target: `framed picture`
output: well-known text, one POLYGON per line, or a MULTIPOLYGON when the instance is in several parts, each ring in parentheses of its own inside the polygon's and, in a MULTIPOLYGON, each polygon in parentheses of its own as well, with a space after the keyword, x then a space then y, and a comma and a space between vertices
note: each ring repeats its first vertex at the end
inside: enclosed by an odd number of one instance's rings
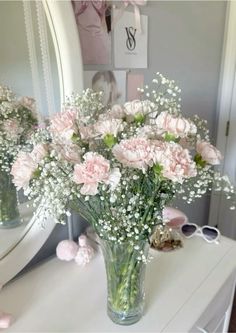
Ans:
POLYGON ((103 104, 110 106, 121 103, 125 103, 126 97, 126 71, 116 71, 107 70, 103 71, 84 71, 84 84, 85 88, 90 88, 96 91, 103 91, 103 104))

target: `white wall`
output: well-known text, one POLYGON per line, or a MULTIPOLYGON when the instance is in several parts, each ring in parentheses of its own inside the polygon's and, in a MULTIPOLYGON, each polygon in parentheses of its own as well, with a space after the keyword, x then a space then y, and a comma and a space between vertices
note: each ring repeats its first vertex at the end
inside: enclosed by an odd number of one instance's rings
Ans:
POLYGON ((1 47, 0 56, 0 84, 8 85, 18 95, 23 95, 33 96, 32 81, 28 52, 27 43, 25 32, 23 9, 22 2, 1 1, 0 12, 0 49, 1 47))

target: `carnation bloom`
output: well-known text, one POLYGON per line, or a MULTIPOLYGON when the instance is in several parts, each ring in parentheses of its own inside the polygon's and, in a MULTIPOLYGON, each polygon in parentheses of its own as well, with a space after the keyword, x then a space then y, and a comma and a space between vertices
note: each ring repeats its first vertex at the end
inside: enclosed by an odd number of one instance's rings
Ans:
POLYGON ((162 138, 163 131, 161 131, 156 127, 158 126, 145 125, 141 127, 137 130, 137 136, 140 137, 148 139, 155 139, 162 138))
POLYGON ((13 176, 13 182, 17 188, 18 189, 22 188, 25 189, 28 187, 30 179, 31 179, 34 172, 37 168, 38 164, 30 154, 25 152, 20 152, 16 160, 13 164, 12 166, 11 173, 13 176))
POLYGON ((89 125, 85 126, 80 126, 79 128, 79 132, 82 140, 88 140, 94 138, 96 135, 96 133, 93 125, 89 125))
POLYGON ((212 165, 216 165, 220 164, 220 160, 223 158, 219 150, 215 149, 217 148, 215 147, 208 142, 204 141, 198 141, 196 147, 197 152, 200 154, 203 160, 212 165))
POLYGON ((43 158, 47 155, 47 146, 42 144, 37 144, 39 145, 36 145, 30 154, 30 155, 37 164, 41 162, 43 158))
POLYGON ((169 143, 158 140, 152 140, 151 143, 151 147, 153 163, 156 164, 160 164, 163 158, 163 154, 166 152, 168 144, 169 143))
POLYGON ((109 113, 112 118, 117 119, 123 119, 125 117, 125 113, 123 107, 118 104, 114 104, 116 105, 113 105, 110 112, 109 113))
POLYGON ((115 137, 117 136, 118 132, 122 131, 124 128, 124 126, 122 120, 118 119, 108 119, 110 120, 98 121, 94 126, 95 130, 97 134, 102 135, 102 137, 106 136, 107 134, 111 134, 115 137))
POLYGON ((74 163, 79 163, 81 162, 81 158, 80 154, 81 152, 80 147, 79 147, 75 144, 54 144, 53 147, 54 151, 55 150, 59 156, 59 158, 65 159, 67 161, 76 164, 74 163))
POLYGON ((3 126, 3 131, 5 132, 6 136, 8 139, 17 140, 18 136, 23 132, 23 128, 21 127, 20 126, 19 122, 15 119, 8 119, 4 121, 3 126))
POLYGON ((12 166, 11 173, 13 176, 13 182, 18 189, 22 188, 25 189, 28 187, 30 179, 32 178, 33 174, 36 170, 38 167, 38 165, 46 155, 47 153, 46 145, 41 144, 37 144, 39 145, 36 145, 31 153, 21 152, 19 153, 17 158, 15 162, 14 162, 12 166))
POLYGON ((107 112, 99 115, 99 120, 117 119, 124 119, 125 117, 125 113, 123 107, 118 104, 116 104, 112 106, 111 110, 110 110, 107 112))
POLYGON ((156 118, 155 123, 159 129, 172 134, 178 137, 185 137, 192 134, 196 134, 197 130, 197 129, 194 123, 182 117, 175 117, 166 111, 160 113, 160 115, 156 118))
POLYGON ((180 145, 173 142, 168 143, 166 142, 163 143, 159 141, 156 141, 153 150, 153 159, 154 163, 161 165, 163 169, 162 174, 164 177, 176 182, 182 183, 184 179, 194 177, 197 175, 196 164, 192 159, 187 149, 183 149, 180 145))
POLYGON ((77 116, 76 110, 72 109, 73 110, 69 109, 67 110, 56 114, 52 119, 50 125, 50 131, 57 137, 62 139, 69 140, 71 139, 76 130, 75 119, 76 121, 76 114, 77 116))
POLYGON ((133 101, 125 103, 124 106, 124 110, 125 114, 130 116, 134 116, 138 114, 140 114, 144 115, 152 111, 151 105, 150 101, 146 100, 148 101, 133 100, 133 101))
POLYGON ((129 167, 136 168, 143 170, 143 171, 146 170, 149 165, 152 165, 152 158, 150 141, 144 138, 130 138, 132 139, 123 140, 118 144, 117 144, 113 147, 112 151, 116 159, 124 165, 129 167))
POLYGON ((89 152, 84 155, 84 163, 76 164, 74 167, 73 179, 75 183, 79 184, 83 184, 82 188, 81 188, 80 192, 85 195, 94 195, 98 193, 98 189, 97 188, 99 183, 104 182, 108 182, 109 180, 110 165, 109 161, 99 154, 91 152, 89 152))

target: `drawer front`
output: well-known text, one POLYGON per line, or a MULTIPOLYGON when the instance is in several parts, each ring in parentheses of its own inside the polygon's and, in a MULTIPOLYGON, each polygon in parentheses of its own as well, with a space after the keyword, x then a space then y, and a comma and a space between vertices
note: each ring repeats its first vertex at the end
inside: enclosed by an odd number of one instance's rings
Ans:
POLYGON ((213 318, 215 319, 210 322, 212 323, 207 323, 209 324, 205 327, 204 328, 200 327, 196 327, 196 328, 195 332, 204 333, 222 333, 224 329, 225 320, 226 318, 226 314, 222 317, 224 318, 213 318))
POLYGON ((223 332, 223 329, 227 311, 230 311, 233 296, 235 285, 235 276, 231 276, 224 285, 211 302, 202 315, 189 332, 205 332, 203 333, 212 332, 223 332))

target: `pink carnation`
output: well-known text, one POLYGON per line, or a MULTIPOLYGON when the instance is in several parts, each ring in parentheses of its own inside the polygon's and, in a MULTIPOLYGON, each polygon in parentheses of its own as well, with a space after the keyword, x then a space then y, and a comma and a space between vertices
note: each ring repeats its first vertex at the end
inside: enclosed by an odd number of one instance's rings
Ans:
POLYGON ((102 137, 103 137, 108 134, 111 134, 115 136, 116 137, 118 133, 119 132, 123 130, 124 126, 122 120, 118 119, 109 119, 111 120, 98 121, 95 125, 94 127, 97 134, 102 135, 102 137))
POLYGON ((192 159, 187 149, 183 149, 180 145, 172 142, 168 143, 160 143, 160 146, 156 145, 154 149, 153 156, 154 163, 160 164, 163 168, 162 172, 163 176, 173 181, 173 182, 177 182, 182 183, 184 179, 194 177, 197 175, 196 164, 192 159))
POLYGON ((125 118, 125 113, 123 107, 118 104, 116 104, 112 106, 111 110, 103 114, 100 114, 99 116, 99 120, 117 119, 121 119, 121 120, 125 118))
POLYGON ((16 160, 13 164, 12 166, 11 173, 13 176, 13 182, 18 189, 22 188, 25 189, 28 187, 30 179, 31 179, 34 172, 37 168, 37 163, 29 153, 24 152, 20 152, 16 160))
POLYGON ((35 146, 33 150, 30 154, 30 155, 32 158, 37 164, 40 163, 47 154, 47 146, 42 144, 39 144, 35 146))
POLYGON ((111 111, 108 113, 110 114, 112 118, 117 119, 123 119, 125 116, 124 110, 119 104, 115 104, 114 106, 113 104, 111 111))
POLYGON ((6 134, 7 138, 14 140, 16 140, 21 133, 23 132, 23 128, 18 125, 20 125, 18 121, 15 119, 8 119, 4 121, 3 125, 3 129, 6 134))
POLYGON ((144 115, 152 111, 151 105, 150 101, 146 101, 134 100, 133 101, 125 103, 124 106, 124 110, 125 114, 131 116, 136 116, 134 115, 140 114, 144 115))
POLYGON ((96 135, 96 133, 93 125, 89 125, 85 126, 80 126, 79 128, 79 132, 82 140, 88 140, 94 138, 96 135))
POLYGON ((163 154, 165 153, 167 149, 168 143, 158 140, 153 140, 152 142, 151 140, 152 157, 154 163, 156 164, 161 162, 163 158, 163 154))
POLYGON ((76 110, 72 109, 73 110, 69 109, 68 110, 58 113, 52 118, 50 126, 50 130, 55 136, 66 140, 71 140, 72 136, 76 131, 76 126, 75 122, 77 113, 76 114, 76 110))
POLYGON ((73 180, 78 184, 83 184, 82 188, 81 188, 80 192, 85 195, 95 195, 99 192, 97 188, 99 183, 104 182, 108 182, 109 180, 110 162, 102 156, 96 153, 89 152, 84 155, 84 162, 80 164, 76 164, 74 168, 73 180))
POLYGON ((156 118, 155 123, 158 127, 159 129, 172 134, 178 137, 185 137, 191 134, 196 134, 197 130, 197 129, 194 123, 184 118, 180 117, 175 117, 167 112, 168 111, 164 111, 156 118))
POLYGON ((220 160, 222 159, 222 156, 219 150, 215 149, 217 148, 215 147, 208 142, 204 141, 199 141, 198 143, 197 141, 196 149, 199 154, 200 154, 203 160, 212 165, 216 165, 220 164, 220 160))
POLYGON ((81 151, 79 147, 75 144, 56 144, 52 146, 58 154, 59 156, 59 158, 64 159, 67 161, 75 164, 76 163, 80 163, 81 161, 81 157, 80 155, 81 151))
POLYGON ((133 138, 131 139, 123 140, 118 144, 117 144, 113 147, 112 151, 116 159, 124 165, 129 167, 136 168, 143 170, 146 170, 148 166, 152 165, 152 157, 150 141, 146 139, 142 138, 133 138))
POLYGON ((38 165, 46 155, 47 153, 46 145, 41 144, 37 144, 39 145, 36 145, 31 153, 21 152, 19 153, 17 158, 15 162, 14 162, 12 166, 11 173, 13 176, 13 182, 18 189, 22 188, 25 189, 28 187, 30 179, 32 178, 33 174, 36 170, 38 167, 38 165))

